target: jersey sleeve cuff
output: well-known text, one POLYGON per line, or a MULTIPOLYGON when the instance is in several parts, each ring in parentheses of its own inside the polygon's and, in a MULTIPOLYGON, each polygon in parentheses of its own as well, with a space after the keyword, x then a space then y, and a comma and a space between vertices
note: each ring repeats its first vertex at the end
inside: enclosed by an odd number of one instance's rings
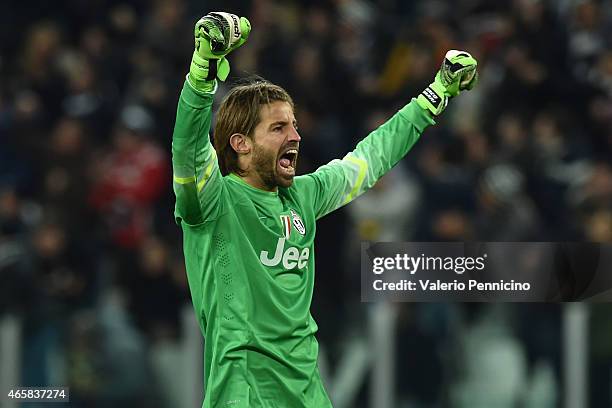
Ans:
POLYGON ((215 83, 215 88, 210 92, 199 91, 193 87, 186 77, 181 94, 181 99, 185 101, 188 105, 194 108, 200 109, 208 107, 212 105, 215 91, 216 92, 218 84, 215 83))
POLYGON ((403 107, 399 112, 402 116, 412 123, 418 130, 419 132, 423 132, 428 126, 437 124, 431 115, 428 110, 423 109, 417 102, 416 98, 413 98, 410 103, 403 107))

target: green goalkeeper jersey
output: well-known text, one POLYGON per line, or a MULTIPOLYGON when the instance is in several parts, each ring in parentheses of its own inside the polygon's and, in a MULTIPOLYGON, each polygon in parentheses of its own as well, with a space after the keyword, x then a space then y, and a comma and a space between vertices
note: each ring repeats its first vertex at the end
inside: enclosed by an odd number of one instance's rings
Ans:
POLYGON ((172 144, 172 154, 176 200, 175 217, 182 228, 185 262, 193 304, 204 339, 205 394, 203 407, 264 408, 332 407, 323 385, 317 367, 318 345, 315 335, 317 326, 310 313, 314 282, 314 242, 317 219, 346 204, 368 189, 406 154, 426 127, 435 121, 413 100, 384 124, 360 142, 355 149, 340 160, 334 160, 310 174, 296 177, 291 187, 269 192, 253 188, 236 175, 222 176, 209 137, 212 113, 213 94, 196 92, 186 80, 180 96, 172 144))

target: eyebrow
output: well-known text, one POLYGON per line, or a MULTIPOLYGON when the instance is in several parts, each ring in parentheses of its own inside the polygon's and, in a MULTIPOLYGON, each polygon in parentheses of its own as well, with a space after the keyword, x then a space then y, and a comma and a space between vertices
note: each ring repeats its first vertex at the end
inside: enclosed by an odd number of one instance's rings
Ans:
MULTIPOLYGON (((276 121, 270 124, 269 127, 270 128, 272 128, 278 125, 282 125, 283 126, 288 124, 290 122, 283 120, 279 120, 281 121, 276 121)), ((297 120, 294 120, 293 123, 294 126, 298 125, 297 124, 297 120)))

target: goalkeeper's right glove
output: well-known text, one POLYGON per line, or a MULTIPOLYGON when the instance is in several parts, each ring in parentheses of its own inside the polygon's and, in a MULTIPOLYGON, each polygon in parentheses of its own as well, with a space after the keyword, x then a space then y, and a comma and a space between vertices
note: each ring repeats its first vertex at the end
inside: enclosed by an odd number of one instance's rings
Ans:
POLYGON ((443 112, 448 103, 448 99, 457 95, 464 90, 471 90, 476 84, 478 79, 477 68, 477 60, 465 51, 451 50, 446 53, 443 63, 434 80, 417 98, 417 102, 422 108, 430 111, 433 116, 437 116, 443 112))
POLYGON ((243 45, 247 40, 251 30, 250 23, 246 18, 223 12, 211 12, 200 19, 195 26, 195 49, 193 54, 188 78, 191 84, 198 90, 210 92, 215 89, 215 80, 225 81, 230 71, 229 63, 225 57, 229 53, 243 45))

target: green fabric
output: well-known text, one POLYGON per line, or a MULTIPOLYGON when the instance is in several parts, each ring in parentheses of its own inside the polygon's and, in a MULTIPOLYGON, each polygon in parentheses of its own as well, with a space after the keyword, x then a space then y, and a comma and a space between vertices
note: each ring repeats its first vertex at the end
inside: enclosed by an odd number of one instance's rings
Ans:
POLYGON ((292 186, 268 192, 254 188, 234 174, 222 178, 208 134, 211 122, 212 93, 197 92, 186 82, 180 97, 172 146, 176 201, 175 218, 182 228, 185 262, 195 313, 205 340, 205 395, 203 407, 264 408, 327 408, 331 404, 321 380, 317 364, 318 344, 315 336, 317 326, 309 311, 314 287, 314 242, 317 219, 351 201, 370 187, 405 155, 426 127, 434 123, 429 114, 412 101, 386 123, 359 143, 355 150, 340 160, 334 160, 310 174, 296 177, 292 186))

